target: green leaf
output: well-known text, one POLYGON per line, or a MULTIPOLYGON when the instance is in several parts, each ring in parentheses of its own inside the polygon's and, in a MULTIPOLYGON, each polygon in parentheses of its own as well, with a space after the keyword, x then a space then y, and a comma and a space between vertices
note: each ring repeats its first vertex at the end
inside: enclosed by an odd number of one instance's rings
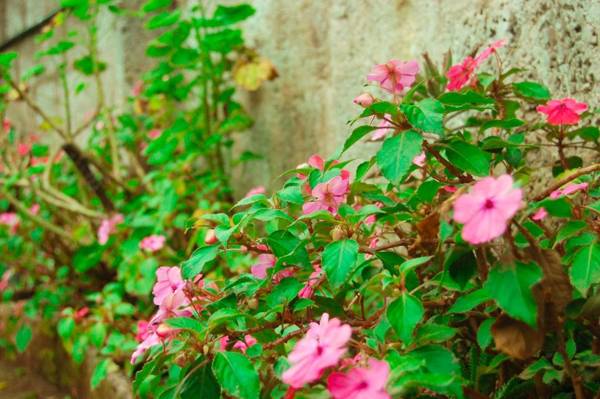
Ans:
POLYGON ((303 241, 301 240, 288 230, 279 230, 274 232, 267 238, 267 242, 276 257, 280 258, 281 261, 291 264, 301 265, 309 267, 310 263, 307 251, 303 241))
POLYGON ((106 64, 99 62, 95 62, 91 56, 86 56, 79 59, 74 62, 74 68, 79 71, 88 76, 94 74, 95 70, 101 72, 106 69, 106 64))
POLYGON ((336 288, 345 283, 351 271, 357 260, 359 247, 358 243, 353 240, 346 239, 331 243, 325 247, 322 256, 322 263, 328 279, 332 286, 336 288))
POLYGON ((107 331, 106 324, 99 322, 93 325, 87 335, 90 337, 90 342, 98 348, 100 348, 104 343, 106 337, 107 331))
POLYGON ((454 141, 450 143, 446 149, 446 155, 449 161, 461 170, 476 176, 488 176, 489 172, 491 156, 486 152, 473 145, 467 143, 463 141, 454 141))
POLYGON ((360 126, 353 130, 349 137, 346 140, 343 146, 342 154, 344 152, 357 142, 377 128, 376 126, 362 125, 364 126, 360 126))
POLYGON ((391 303, 388 307, 386 313, 388 321, 399 337, 405 344, 409 344, 412 340, 413 331, 417 325, 422 319, 424 315, 424 309, 420 300, 404 291, 401 296, 391 303))
POLYGON ((236 398, 245 399, 258 399, 260 392, 260 383, 258 374, 248 359, 240 353, 223 351, 217 353, 212 364, 212 369, 216 378, 224 391, 228 394, 236 398))
POLYGON ((96 266, 101 260, 103 251, 102 247, 96 244, 85 246, 80 247, 75 253, 72 260, 74 269, 79 273, 83 273, 96 266))
POLYGON ((193 368, 191 373, 186 376, 181 386, 179 393, 181 399, 220 398, 220 388, 211 368, 208 364, 199 368, 193 368))
POLYGON ((15 338, 16 344, 16 348, 19 353, 23 353, 26 349, 30 342, 32 338, 32 330, 29 325, 23 324, 17 332, 15 338))
POLYGON ((484 96, 472 90, 469 90, 463 93, 454 91, 445 93, 439 97, 439 101, 445 105, 452 106, 456 110, 475 108, 484 105, 489 108, 493 108, 495 101, 493 98, 484 96))
POLYGON ((218 5, 213 16, 213 20, 218 21, 220 25, 228 25, 233 24, 244 21, 251 16, 255 14, 256 10, 252 6, 248 4, 241 4, 234 6, 228 6, 218 5))
POLYGON ((213 246, 207 246, 196 249, 188 261, 183 262, 181 266, 183 278, 188 279, 192 279, 196 276, 203 271, 204 266, 209 262, 213 261, 216 257, 218 253, 219 248, 218 244, 213 246))
POLYGON ((587 227, 587 223, 585 221, 577 220, 571 220, 561 227, 556 235, 555 241, 555 245, 559 244, 559 243, 568 238, 572 237, 583 229, 587 227))
POLYGON ((402 104, 401 109, 411 125, 415 128, 423 131, 440 135, 444 134, 443 120, 444 112, 444 107, 440 101, 431 98, 427 98, 414 104, 402 104))
POLYGON ((94 369, 91 378, 90 385, 92 390, 97 388, 100 384, 108 375, 108 368, 110 364, 110 359, 104 359, 98 363, 94 369))
POLYGON ((167 7, 171 6, 173 0, 148 0, 142 7, 142 11, 146 12, 146 13, 158 10, 158 9, 167 7))
POLYGON ((534 99, 539 100, 550 100, 551 96, 549 89, 543 85, 538 83, 529 81, 515 83, 514 82, 512 86, 515 93, 520 96, 534 99))
POLYGON ((498 120, 494 120, 486 121, 482 126, 480 130, 484 131, 491 128, 512 129, 521 126, 525 123, 521 120, 516 118, 512 118, 510 119, 498 120))
POLYGON ((413 158, 420 153, 423 139, 420 134, 413 130, 409 130, 405 132, 385 140, 376 156, 377 163, 385 177, 394 184, 399 184, 411 167, 413 158))
POLYGON ((572 284, 585 297, 591 285, 600 283, 600 244, 597 242, 594 244, 584 247, 577 252, 573 258, 573 262, 569 273, 572 284))
POLYGON ((507 314, 532 326, 536 326, 537 314, 537 307, 535 299, 532 292, 532 287, 539 282, 542 276, 541 268, 534 264, 526 264, 518 262, 514 265, 505 267, 495 267, 491 269, 487 280, 485 286, 490 295, 507 314))
POLYGON ((426 256, 422 257, 414 258, 403 262, 400 266, 400 272, 403 273, 407 273, 408 271, 412 270, 417 267, 428 262, 433 256, 426 256))
POLYGON ((291 302, 297 296, 298 292, 302 289, 303 285, 301 282, 294 278, 284 278, 280 283, 276 285, 272 292, 268 295, 266 299, 267 304, 271 309, 281 304, 285 304, 291 302))
POLYGON ((165 322, 167 325, 177 329, 182 329, 192 331, 198 333, 204 333, 206 329, 206 325, 194 318, 188 317, 178 317, 172 318, 166 320, 165 322))
POLYGON ((12 62, 17 58, 18 54, 15 52, 7 52, 3 53, 0 53, 0 67, 4 69, 10 69, 12 65, 12 62))
POLYGON ((75 327, 75 323, 74 319, 70 317, 66 317, 59 320, 57 327, 57 331, 60 337, 64 340, 68 338, 72 335, 73 332, 75 327))
POLYGON ((467 312, 487 301, 491 299, 488 292, 486 288, 482 288, 471 292, 467 295, 459 296, 455 303, 452 305, 448 311, 450 313, 462 313, 467 312))
POLYGON ((152 17, 146 24, 146 28, 152 30, 160 28, 171 25, 175 23, 179 20, 180 14, 180 10, 177 10, 171 13, 167 12, 163 12, 152 17))
POLYGON ((432 323, 428 324, 425 324, 420 327, 417 332, 416 338, 418 343, 421 344, 429 342, 439 343, 447 341, 456 335, 457 329, 445 325, 439 324, 432 323))
POLYGON ((495 318, 490 318, 483 321, 480 325, 478 329, 476 338, 478 343, 482 350, 484 350, 491 344, 492 338, 491 328, 495 321, 495 318))

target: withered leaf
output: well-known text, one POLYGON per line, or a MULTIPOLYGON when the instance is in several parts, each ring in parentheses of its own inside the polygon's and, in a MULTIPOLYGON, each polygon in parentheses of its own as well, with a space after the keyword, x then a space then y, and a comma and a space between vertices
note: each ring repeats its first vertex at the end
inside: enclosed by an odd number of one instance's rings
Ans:
POLYGON ((544 337, 542 332, 535 330, 525 323, 514 319, 506 315, 501 315, 492 326, 491 331, 497 349, 515 359, 524 360, 534 356, 538 353, 542 346, 544 337))

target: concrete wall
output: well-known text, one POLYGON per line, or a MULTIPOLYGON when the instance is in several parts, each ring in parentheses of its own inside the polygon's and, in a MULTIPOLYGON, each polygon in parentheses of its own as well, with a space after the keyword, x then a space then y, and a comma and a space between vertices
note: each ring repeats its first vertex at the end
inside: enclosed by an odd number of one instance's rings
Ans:
MULTIPOLYGON (((331 154, 343 141, 351 129, 345 123, 360 111, 351 101, 358 94, 372 65, 392 58, 407 59, 417 58, 426 50, 437 60, 450 47, 458 61, 478 45, 484 45, 497 38, 506 38, 509 44, 501 55, 516 66, 527 68, 530 76, 545 83, 559 96, 568 95, 590 102, 594 106, 600 105, 600 47, 600 2, 593 0, 269 0, 254 0, 257 14, 248 24, 248 38, 277 66, 280 77, 246 99, 248 106, 256 121, 254 129, 245 137, 244 145, 267 156, 269 162, 249 164, 242 174, 246 186, 258 182, 269 184, 283 171, 303 161, 312 153, 331 154)), ((357 157, 369 150, 367 145, 350 154, 357 157)))
MULTIPOLYGON (((501 54, 514 65, 527 68, 530 76, 547 84, 557 96, 570 95, 598 106, 600 102, 598 92, 600 76, 599 38, 600 30, 600 2, 593 0, 251 0, 258 12, 246 25, 247 41, 276 64, 280 78, 266 84, 257 92, 242 96, 256 123, 252 130, 240 136, 238 150, 247 149, 264 154, 266 161, 248 163, 238 173, 239 193, 256 184, 275 186, 280 173, 304 161, 312 153, 331 154, 351 130, 345 123, 360 112, 351 100, 359 93, 371 66, 391 58, 412 59, 427 51, 437 60, 450 47, 458 60, 477 47, 499 38, 507 38, 509 45, 501 54)), ((147 35, 136 20, 117 20, 108 14, 102 23, 102 58, 110 61, 111 69, 106 72, 109 98, 119 106, 135 78, 146 66, 143 54, 147 35)), ((32 21, 55 4, 52 0, 0 0, 0 35, 32 21)), ((59 105, 55 82, 50 81, 31 91, 41 102, 59 105)), ((84 95, 76 101, 81 116, 92 107, 89 101, 93 95, 84 95)), ((17 48, 31 54, 33 50, 32 39, 21 43, 17 48)), ((370 149, 362 146, 349 155, 359 157, 370 149)), ((30 124, 30 114, 20 110, 21 119, 30 124)), ((141 4, 142 0, 127 0, 127 5, 141 4)), ((234 5, 238 0, 225 0, 234 5)))

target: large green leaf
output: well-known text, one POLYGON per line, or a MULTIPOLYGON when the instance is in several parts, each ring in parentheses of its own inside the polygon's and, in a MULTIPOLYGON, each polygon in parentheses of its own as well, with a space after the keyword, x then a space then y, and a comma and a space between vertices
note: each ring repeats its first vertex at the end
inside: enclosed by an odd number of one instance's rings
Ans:
POLYGON ((424 309, 420 300, 404 291, 401 296, 391 303, 388 307, 386 314, 389 322, 401 340, 408 345, 412 340, 413 332, 416 326, 422 319, 424 315, 424 309))
POLYGON ((443 126, 444 106, 438 100, 427 98, 414 104, 402 104, 401 109, 411 125, 415 128, 426 132, 435 133, 439 135, 444 135, 444 130, 443 126))
POLYGON ((213 261, 216 257, 218 253, 219 248, 218 244, 213 246, 208 246, 202 247, 197 249, 188 260, 182 263, 182 276, 186 279, 192 279, 200 273, 201 273, 205 265, 209 262, 213 261))
POLYGON ((212 364, 212 369, 216 378, 224 391, 228 394, 236 398, 245 399, 259 399, 260 385, 259 376, 249 360, 245 356, 240 353, 234 352, 218 352, 212 364))
POLYGON ((377 163, 381 170, 383 175, 390 181, 395 184, 399 184, 405 175, 409 170, 412 164, 414 157, 420 153, 423 139, 420 134, 413 130, 409 130, 405 132, 385 140, 381 148, 376 156, 377 163))
POLYGON ((585 296, 591 285, 595 283, 600 283, 600 244, 597 242, 594 244, 584 247, 577 252, 573 258, 573 262, 569 273, 572 284, 585 296))
POLYGON ((267 238, 267 242, 273 253, 281 261, 290 264, 301 265, 309 267, 310 266, 310 262, 304 241, 301 240, 288 230, 279 230, 274 232, 267 238))
POLYGON ((325 247, 322 257, 322 263, 328 279, 333 287, 338 287, 346 282, 351 270, 357 261, 359 246, 356 241, 347 239, 331 243, 325 247))
POLYGON ((538 100, 550 100, 551 96, 549 89, 543 85, 535 82, 526 81, 524 82, 513 83, 513 89, 516 94, 521 96, 538 100))
POLYGON ((192 369, 192 372, 186 376, 181 386, 179 393, 181 399, 217 398, 220 397, 220 387, 209 365, 205 365, 196 369, 192 369))
POLYGON ((535 327, 537 316, 537 307, 535 299, 532 292, 532 287, 542 278, 542 271, 536 264, 525 264, 517 261, 515 265, 503 267, 495 267, 491 269, 485 287, 491 296, 506 313, 515 318, 523 321, 535 327))
POLYGON ((477 176, 489 176, 490 160, 490 154, 471 144, 459 140, 451 142, 446 149, 446 155, 449 161, 461 170, 477 176))

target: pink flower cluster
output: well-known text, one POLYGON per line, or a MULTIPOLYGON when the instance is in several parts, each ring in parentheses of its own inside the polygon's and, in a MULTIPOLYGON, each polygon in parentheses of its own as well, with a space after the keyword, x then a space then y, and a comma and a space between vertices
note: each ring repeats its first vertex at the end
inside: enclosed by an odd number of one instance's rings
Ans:
POLYGON ((11 234, 16 234, 20 221, 19 216, 14 212, 3 212, 5 213, 0 213, 0 225, 4 225, 8 227, 11 234))
MULTIPOLYGON (((340 367, 353 366, 360 360, 360 355, 349 361, 340 361, 342 356, 346 353, 346 346, 352 335, 352 328, 335 317, 330 320, 328 313, 323 313, 319 323, 312 322, 305 336, 298 341, 288 357, 290 368, 283 373, 282 380, 289 385, 291 394, 305 385, 319 380, 327 369, 340 363, 340 367)), ((389 373, 389 367, 386 362, 368 358, 368 367, 353 367, 346 373, 336 371, 330 374, 327 381, 327 387, 329 392, 334 399, 386 399, 390 398, 385 389, 389 373)))
MULTIPOLYGON (((251 334, 245 334, 243 342, 242 340, 238 340, 233 344, 232 348, 240 351, 243 353, 245 353, 247 349, 254 345, 258 342, 251 334)), ((227 346, 229 345, 230 337, 228 336, 223 336, 219 341, 220 350, 223 351, 227 350, 227 346)))
POLYGON ((457 91, 468 85, 469 87, 477 83, 477 76, 474 74, 477 68, 498 49, 505 45, 505 40, 498 40, 491 45, 474 58, 469 56, 466 57, 462 62, 451 67, 448 71, 446 75, 448 79, 447 89, 451 91, 457 91))
POLYGON ((502 235, 507 228, 507 224, 514 215, 522 206, 522 200, 523 194, 521 189, 513 187, 513 181, 511 175, 503 175, 497 178, 487 177, 477 182, 469 193, 460 196, 454 203, 454 220, 464 225, 462 232, 463 239, 472 244, 481 244, 492 240, 502 235))
POLYGON ((181 270, 177 267, 161 267, 156 271, 157 281, 153 288, 154 303, 159 307, 157 313, 151 318, 149 322, 143 321, 138 322, 138 328, 137 339, 139 343, 137 348, 131 357, 131 363, 133 363, 150 348, 163 342, 177 331, 164 323, 167 318, 188 316, 192 315, 191 306, 191 302, 184 290, 186 285, 181 276, 181 270))

